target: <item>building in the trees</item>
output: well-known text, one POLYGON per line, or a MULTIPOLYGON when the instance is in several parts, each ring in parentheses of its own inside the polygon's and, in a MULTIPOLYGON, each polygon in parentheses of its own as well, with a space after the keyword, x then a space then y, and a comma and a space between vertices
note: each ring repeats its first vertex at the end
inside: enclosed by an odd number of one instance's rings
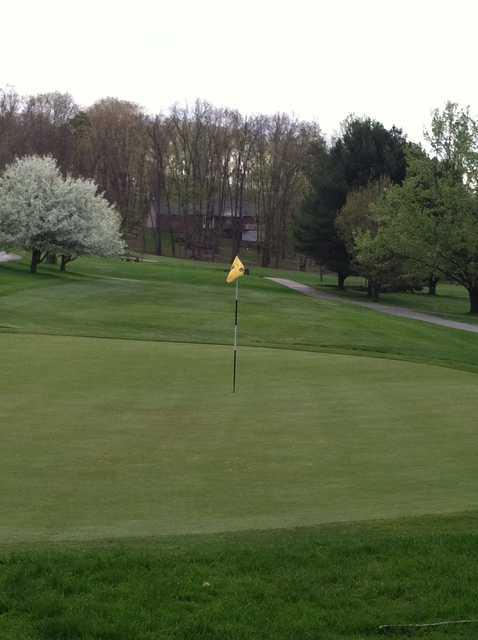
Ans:
POLYGON ((237 224, 241 235, 241 242, 255 244, 258 240, 258 225, 254 206, 247 203, 242 206, 242 216, 235 215, 232 207, 226 207, 221 214, 184 213, 178 208, 162 202, 159 208, 153 205, 146 221, 146 228, 153 230, 160 230, 164 232, 174 232, 178 238, 194 234, 198 230, 206 231, 220 239, 232 239, 237 224))

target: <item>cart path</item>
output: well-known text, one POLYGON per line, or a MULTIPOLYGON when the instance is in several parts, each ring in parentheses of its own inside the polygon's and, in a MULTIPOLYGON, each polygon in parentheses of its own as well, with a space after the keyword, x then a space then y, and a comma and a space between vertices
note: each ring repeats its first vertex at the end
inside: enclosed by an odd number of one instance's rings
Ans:
POLYGON ((478 324, 467 323, 444 319, 434 315, 418 312, 396 306, 388 305, 372 302, 352 300, 348 299, 336 294, 319 291, 309 286, 287 279, 282 278, 268 277, 267 279, 298 292, 312 297, 318 299, 337 301, 371 309, 384 314, 394 316, 425 322, 445 327, 474 333, 478 333, 478 324))

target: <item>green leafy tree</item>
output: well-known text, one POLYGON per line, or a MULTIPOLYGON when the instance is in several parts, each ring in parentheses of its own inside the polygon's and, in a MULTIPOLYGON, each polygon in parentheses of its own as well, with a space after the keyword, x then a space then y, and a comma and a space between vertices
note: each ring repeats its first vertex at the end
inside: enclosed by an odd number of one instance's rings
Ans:
MULTIPOLYGON (((393 269, 387 268, 380 270, 379 265, 373 263, 372 255, 374 250, 380 251, 380 241, 374 242, 378 229, 378 223, 375 206, 385 192, 391 185, 390 179, 387 177, 369 182, 366 186, 358 188, 348 193, 345 204, 340 211, 336 220, 336 225, 339 235, 342 239, 351 258, 354 270, 368 279, 368 295, 377 299, 385 277, 392 273, 396 276, 397 266, 394 261, 393 269), (360 251, 357 241, 360 240, 360 251)), ((380 254, 380 258, 386 258, 380 254)))
POLYGON ((427 273, 434 273, 465 287, 468 291, 471 313, 478 314, 478 198, 472 183, 459 182, 435 160, 414 160, 410 166, 409 175, 403 185, 390 190, 378 205, 379 233, 380 242, 393 254, 407 261, 415 268, 427 273))
POLYGON ((298 249, 338 273, 339 287, 343 288, 345 279, 353 270, 352 258, 343 239, 338 232, 336 222, 338 214, 346 202, 348 193, 386 176, 394 183, 400 183, 405 178, 406 168, 405 148, 406 143, 401 131, 395 128, 388 130, 380 123, 369 118, 350 117, 344 122, 342 135, 328 148, 323 145, 316 145, 311 149, 310 175, 311 191, 305 201, 296 225, 295 233, 298 249))
POLYGON ((343 242, 336 229, 336 220, 337 212, 343 204, 347 188, 341 164, 334 157, 334 150, 326 148, 324 144, 314 145, 311 154, 311 160, 309 164, 311 188, 305 200, 295 226, 296 247, 303 253, 315 259, 321 264, 337 272, 339 279, 339 287, 343 288, 345 279, 351 270, 350 257, 343 242))
POLYGON ((430 127, 425 136, 432 150, 433 155, 441 164, 442 170, 459 182, 465 181, 466 183, 476 185, 478 178, 478 122, 471 116, 469 107, 464 108, 453 102, 447 102, 443 110, 434 109, 430 127))
POLYGON ((355 249, 355 235, 361 231, 377 231, 377 222, 374 210, 374 206, 384 193, 391 185, 389 178, 379 178, 381 179, 369 182, 366 186, 358 188, 348 193, 345 203, 338 215, 336 221, 336 226, 340 236, 344 242, 348 253, 353 256, 355 249))
POLYGON ((430 159, 422 151, 415 149, 410 153, 408 175, 402 186, 396 186, 389 190, 375 208, 378 230, 374 238, 370 233, 362 233, 357 239, 358 247, 358 259, 364 267, 386 272, 395 257, 403 259, 412 271, 428 275, 432 293, 439 277, 443 277, 465 287, 468 291, 471 313, 478 314, 478 126, 467 108, 461 108, 456 103, 448 102, 442 110, 434 110, 430 130, 425 134, 433 154, 430 159))
POLYGON ((385 234, 381 233, 375 233, 367 229, 360 231, 356 234, 354 247, 355 251, 356 259, 360 266, 361 272, 368 279, 369 285, 369 294, 378 301, 380 292, 385 283, 392 285, 400 281, 404 274, 404 261, 394 247, 390 245, 385 234))

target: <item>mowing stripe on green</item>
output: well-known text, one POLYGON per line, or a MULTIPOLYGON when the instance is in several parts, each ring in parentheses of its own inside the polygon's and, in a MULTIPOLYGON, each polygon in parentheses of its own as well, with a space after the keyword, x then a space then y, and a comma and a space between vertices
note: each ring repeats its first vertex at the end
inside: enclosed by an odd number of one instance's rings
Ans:
POLYGON ((230 391, 230 348, 225 346, 163 343, 46 336, 0 335, 2 359, 0 394, 0 486, 0 541, 85 539, 301 526, 324 522, 390 517, 476 508, 478 430, 476 426, 478 378, 473 374, 433 366, 371 358, 253 348, 241 348, 239 394, 230 391))

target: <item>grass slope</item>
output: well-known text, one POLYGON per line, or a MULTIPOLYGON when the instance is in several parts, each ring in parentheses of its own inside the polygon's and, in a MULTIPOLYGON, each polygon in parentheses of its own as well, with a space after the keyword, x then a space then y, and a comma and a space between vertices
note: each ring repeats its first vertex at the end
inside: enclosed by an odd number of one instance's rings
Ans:
MULTIPOLYGON (((469 304, 468 293, 464 287, 445 283, 437 283, 437 295, 433 296, 429 295, 426 289, 422 291, 412 293, 408 292, 380 293, 380 303, 393 305, 407 308, 422 312, 435 314, 456 321, 476 323, 478 319, 476 315, 469 313, 469 304)), ((367 296, 366 281, 359 277, 349 277, 346 281, 346 290, 340 291, 337 286, 337 278, 331 275, 326 275, 321 283, 313 274, 307 274, 306 278, 311 284, 316 285, 326 291, 332 292, 344 297, 371 302, 367 296)))
MULTIPOLYGON (((377 628, 381 625, 409 624, 478 617, 476 604, 477 562, 477 515, 466 515, 322 527, 284 531, 255 532, 154 540, 135 540, 97 545, 53 546, 3 551, 0 578, 0 635, 3 640, 246 640, 356 640, 410 637, 402 631, 384 633, 377 628)), ((478 624, 431 629, 412 636, 436 640, 470 639, 476 637, 478 624)))
MULTIPOLYGON (((125 264, 115 261, 84 259, 72 264, 72 273, 60 274, 57 267, 42 267, 42 273, 35 278, 28 273, 24 265, 0 266, 0 333, 37 333, 94 336, 155 341, 160 340, 220 344, 230 344, 233 312, 233 289, 224 285, 224 266, 163 259, 156 263, 125 264)), ((387 317, 364 309, 345 307, 340 303, 313 300, 264 279, 263 275, 272 271, 256 269, 254 275, 241 281, 240 326, 242 345, 275 347, 289 349, 359 353, 442 364, 449 366, 478 370, 478 343, 476 336, 414 321, 387 317)), ((317 276, 310 274, 283 274, 317 284, 317 276)))

